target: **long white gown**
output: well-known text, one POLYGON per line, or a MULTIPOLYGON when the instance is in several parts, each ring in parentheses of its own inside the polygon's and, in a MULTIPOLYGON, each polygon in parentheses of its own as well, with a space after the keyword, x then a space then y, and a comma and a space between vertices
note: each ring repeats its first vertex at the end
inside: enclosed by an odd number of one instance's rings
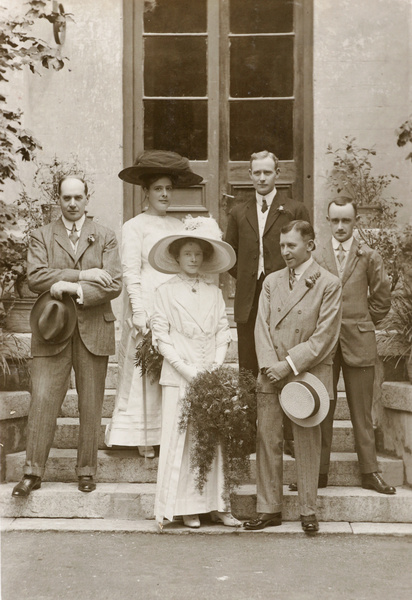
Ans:
POLYGON ((118 361, 119 367, 118 384, 113 415, 111 421, 106 428, 105 442, 108 447, 113 445, 130 446, 159 445, 161 428, 161 388, 158 382, 153 383, 146 377, 142 378, 140 369, 134 366, 136 345, 142 338, 141 334, 137 336, 131 320, 133 313, 150 317, 153 311, 154 293, 156 288, 172 276, 155 271, 148 262, 148 255, 152 247, 159 239, 182 229, 181 221, 170 216, 155 216, 142 213, 126 222, 122 229, 122 252, 123 282, 126 289, 124 317, 121 340, 118 351, 118 361))
POLYGON ((189 376, 210 366, 215 362, 223 363, 231 337, 221 290, 212 284, 201 279, 197 293, 192 292, 192 284, 185 276, 178 275, 159 287, 155 295, 155 305, 152 320, 152 330, 154 339, 164 357, 164 361, 160 381, 163 388, 162 403, 162 432, 155 503, 155 517, 158 523, 162 525, 164 517, 171 521, 176 515, 201 514, 215 510, 224 511, 231 510, 223 500, 224 485, 222 453, 219 446, 202 494, 196 488, 194 473, 190 469, 190 458, 191 436, 190 427, 183 433, 179 433, 178 425, 181 409, 180 399, 183 397, 189 376))

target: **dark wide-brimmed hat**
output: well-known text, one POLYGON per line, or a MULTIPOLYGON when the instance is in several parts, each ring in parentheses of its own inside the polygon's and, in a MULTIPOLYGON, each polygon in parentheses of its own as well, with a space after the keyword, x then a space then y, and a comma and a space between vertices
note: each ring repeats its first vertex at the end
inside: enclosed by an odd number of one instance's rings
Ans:
POLYGON ((118 176, 123 180, 132 184, 145 186, 145 176, 158 175, 170 175, 173 179, 177 187, 189 187, 198 184, 202 181, 202 177, 194 173, 191 169, 188 159, 174 152, 157 150, 147 150, 138 155, 133 166, 123 169, 118 176))
POLYGON ((183 222, 182 231, 162 238, 154 245, 149 253, 148 261, 151 266, 162 273, 171 274, 175 274, 179 272, 180 268, 176 260, 169 251, 171 243, 176 240, 189 238, 202 240, 210 243, 214 251, 210 258, 204 260, 200 268, 201 272, 206 274, 219 273, 225 272, 235 265, 236 259, 235 251, 227 242, 222 241, 222 233, 216 221, 211 217, 193 217, 189 214, 183 222))
POLYGON ((283 388, 280 395, 280 403, 283 410, 288 417, 299 426, 306 427, 312 427, 321 423, 326 417, 329 411, 330 401, 328 391, 324 385, 317 377, 310 373, 305 372, 296 376, 288 383, 283 388))
POLYGON ((33 335, 41 342, 51 344, 59 344, 65 342, 73 334, 77 321, 77 313, 75 303, 72 297, 64 293, 62 301, 52 297, 50 292, 43 292, 36 301, 31 311, 30 318, 30 324, 33 335))

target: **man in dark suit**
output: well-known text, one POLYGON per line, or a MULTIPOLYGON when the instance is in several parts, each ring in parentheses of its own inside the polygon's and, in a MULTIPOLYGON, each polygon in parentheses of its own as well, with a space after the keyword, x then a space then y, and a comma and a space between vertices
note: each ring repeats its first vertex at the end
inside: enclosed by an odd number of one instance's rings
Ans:
POLYGON ((114 232, 86 217, 85 211, 88 200, 87 184, 81 179, 72 175, 62 179, 59 185, 61 218, 33 232, 30 240, 28 256, 28 282, 31 290, 38 293, 50 292, 51 297, 60 301, 66 293, 76 300, 77 323, 71 336, 61 343, 51 343, 32 334, 32 400, 29 413, 26 458, 23 478, 13 489, 12 495, 17 497, 28 496, 32 490, 40 488, 47 458, 53 441, 57 416, 66 394, 72 366, 75 372, 79 403, 80 427, 76 470, 79 481, 79 491, 92 492, 96 486, 93 478, 96 472, 98 443, 108 357, 115 352, 114 327, 115 318, 109 302, 121 293, 121 267, 117 243, 114 232))
POLYGON ((279 249, 280 229, 293 220, 310 220, 308 212, 303 203, 292 200, 284 190, 276 189, 275 184, 279 174, 279 161, 272 152, 262 151, 251 155, 249 174, 256 192, 252 200, 235 205, 230 214, 225 239, 235 250, 238 262, 229 272, 237 280, 234 307, 234 317, 237 324, 239 361, 239 367, 251 370, 256 377, 258 373, 254 333, 259 297, 265 276, 284 267, 284 262, 279 249))
POLYGON ((339 342, 334 360, 334 398, 328 415, 321 425, 322 433, 322 451, 319 481, 319 487, 327 487, 333 427, 333 420, 336 403, 338 377, 342 369, 347 399, 354 431, 355 440, 362 480, 362 487, 386 494, 396 494, 395 488, 385 483, 378 471, 372 415, 374 368, 377 352, 376 348, 375 325, 381 321, 388 312, 391 304, 390 281, 386 273, 382 259, 378 253, 365 244, 361 244, 352 236, 357 218, 357 208, 350 198, 339 198, 331 202, 328 207, 328 219, 333 237, 316 254, 318 262, 332 273, 340 277, 343 289, 343 313, 339 342))
MULTIPOLYGON (((251 531, 282 523, 283 470, 282 449, 282 411, 279 399, 280 389, 295 376, 309 374, 318 378, 325 388, 326 399, 333 396, 332 375, 332 357, 339 335, 341 316, 341 285, 339 279, 317 264, 311 256, 315 235, 311 224, 303 221, 293 221, 281 230, 280 242, 282 254, 287 267, 269 275, 265 280, 260 298, 255 330, 256 344, 260 372, 258 380, 257 413, 258 428, 256 461, 257 499, 258 518, 245 523, 245 528, 251 531)), ((296 454, 296 464, 301 522, 304 533, 316 533, 319 527, 316 515, 317 487, 321 448, 320 420, 314 419, 310 426, 302 426, 292 422, 296 454)))

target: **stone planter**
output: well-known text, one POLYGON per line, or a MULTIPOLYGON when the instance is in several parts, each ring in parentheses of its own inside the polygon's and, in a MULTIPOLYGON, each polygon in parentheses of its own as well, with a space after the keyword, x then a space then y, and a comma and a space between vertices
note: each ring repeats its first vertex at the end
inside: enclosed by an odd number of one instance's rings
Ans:
POLYGON ((384 381, 393 382, 409 381, 406 361, 405 357, 384 357, 382 360, 384 375, 384 381))
POLYGON ((0 373, 0 391, 21 391, 23 390, 30 391, 30 372, 27 363, 23 364, 17 364, 8 360, 9 371, 0 373))
POLYGON ((36 298, 32 297, 33 298, 7 299, 3 299, 2 302, 7 315, 6 324, 7 329, 15 333, 31 333, 30 322, 30 313, 36 298))

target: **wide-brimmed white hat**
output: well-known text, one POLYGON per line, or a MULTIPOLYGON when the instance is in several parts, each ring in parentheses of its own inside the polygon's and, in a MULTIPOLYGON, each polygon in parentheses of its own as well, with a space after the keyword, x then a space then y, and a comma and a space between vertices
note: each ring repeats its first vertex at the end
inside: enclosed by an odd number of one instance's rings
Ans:
POLYGON ((280 403, 285 414, 295 423, 303 427, 312 427, 321 423, 326 417, 328 413, 330 404, 329 394, 325 386, 317 377, 310 373, 305 372, 296 376, 283 387, 280 396, 280 403))
POLYGON ((227 243, 222 240, 222 233, 216 221, 211 217, 192 217, 188 215, 183 222, 182 227, 182 231, 165 237, 159 240, 151 249, 148 259, 151 266, 162 273, 171 274, 179 273, 179 266, 176 260, 169 251, 170 244, 178 239, 187 238, 199 239, 210 243, 213 247, 214 251, 211 257, 203 261, 200 271, 203 273, 222 273, 233 267, 236 261, 236 256, 232 247, 227 243))

